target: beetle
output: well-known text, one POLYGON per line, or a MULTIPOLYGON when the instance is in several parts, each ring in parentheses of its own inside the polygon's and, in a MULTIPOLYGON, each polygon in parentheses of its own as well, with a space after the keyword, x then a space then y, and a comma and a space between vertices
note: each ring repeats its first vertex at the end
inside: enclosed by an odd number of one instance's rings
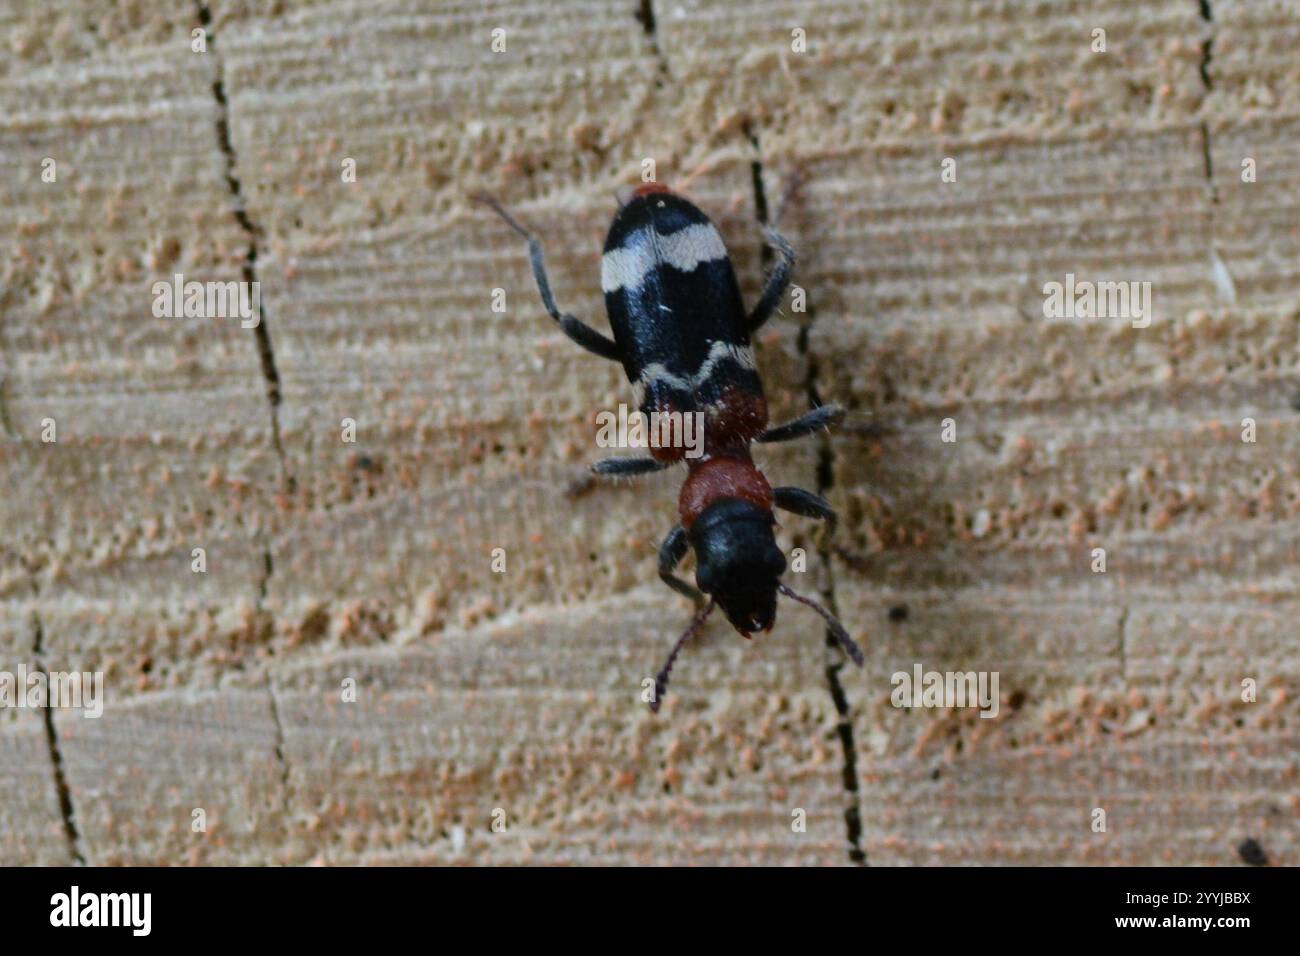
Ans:
POLYGON ((698 611, 657 674, 651 709, 658 712, 677 654, 718 605, 736 630, 745 637, 774 627, 778 593, 810 607, 825 620, 830 634, 859 667, 864 654, 828 609, 794 591, 780 580, 788 565, 775 539, 774 508, 822 520, 833 534, 837 515, 820 495, 795 487, 772 488, 750 454, 751 444, 789 441, 810 435, 843 419, 844 409, 825 404, 786 424, 769 429, 767 407, 751 344, 752 335, 774 314, 788 289, 795 262, 793 247, 772 227, 766 234, 779 257, 753 310, 745 312, 734 270, 719 231, 696 205, 656 181, 638 186, 615 215, 603 248, 601 278, 612 339, 557 308, 547 276, 541 243, 490 195, 476 195, 528 242, 533 273, 546 311, 570 339, 593 354, 622 364, 640 411, 648 417, 670 413, 703 414, 703 451, 698 458, 688 458, 679 442, 651 448, 649 457, 603 459, 591 466, 598 475, 631 476, 660 471, 685 460, 689 469, 678 499, 679 520, 662 542, 658 556, 659 575, 666 585, 695 601, 698 611), (697 563, 694 587, 675 573, 688 551, 694 551, 697 563))

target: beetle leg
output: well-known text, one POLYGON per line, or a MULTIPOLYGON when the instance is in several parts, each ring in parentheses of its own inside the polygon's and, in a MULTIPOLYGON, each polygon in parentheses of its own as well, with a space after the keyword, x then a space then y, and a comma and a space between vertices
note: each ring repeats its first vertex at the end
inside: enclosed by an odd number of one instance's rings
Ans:
POLYGON ((706 602, 703 593, 697 588, 675 575, 674 570, 686 555, 689 545, 685 530, 679 523, 667 535, 660 546, 658 560, 660 577, 668 586, 679 593, 692 599, 699 608, 706 602))
POLYGON ((630 477, 662 471, 672 466, 673 462, 662 461, 647 457, 622 457, 601 459, 593 463, 589 468, 593 473, 604 476, 615 477, 630 477))
POLYGON ((790 283, 796 259, 795 253, 789 242, 775 228, 768 228, 766 232, 768 243, 779 253, 779 259, 768 278, 764 291, 748 318, 748 327, 750 334, 756 332, 771 316, 780 304, 790 283))
POLYGON ((828 539, 833 535, 837 524, 837 515, 830 503, 815 493, 795 487, 778 487, 773 490, 774 502, 776 506, 792 513, 825 521, 828 539))
POLYGON ((553 297, 545 267, 541 242, 526 229, 493 197, 485 193, 474 196, 475 200, 491 207, 521 236, 528 242, 532 269, 546 311, 560 326, 563 332, 573 341, 588 351, 601 357, 615 361, 622 361, 621 349, 615 342, 570 314, 560 312, 553 297))
POLYGON ((767 430, 755 440, 761 443, 769 443, 789 441, 801 438, 837 423, 843 419, 846 413, 843 407, 829 403, 813 409, 793 421, 767 430))

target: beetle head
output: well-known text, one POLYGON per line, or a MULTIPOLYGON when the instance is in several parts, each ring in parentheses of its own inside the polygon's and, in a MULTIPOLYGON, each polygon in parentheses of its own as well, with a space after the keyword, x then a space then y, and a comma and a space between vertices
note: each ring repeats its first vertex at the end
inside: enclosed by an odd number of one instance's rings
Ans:
POLYGON ((771 629, 775 620, 779 577, 786 569, 786 559, 775 542, 773 513, 749 501, 736 498, 724 498, 707 507, 690 528, 689 539, 697 559, 696 581, 700 589, 714 598, 734 627, 744 635, 771 629))

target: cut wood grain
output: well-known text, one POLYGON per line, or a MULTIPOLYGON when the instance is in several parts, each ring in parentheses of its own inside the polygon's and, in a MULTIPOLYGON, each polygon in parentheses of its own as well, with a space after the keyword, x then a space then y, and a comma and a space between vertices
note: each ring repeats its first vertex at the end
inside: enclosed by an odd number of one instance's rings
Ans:
POLYGON ((761 2, 744 12, 718 0, 655 3, 650 24, 634 2, 60 2, 0 5, 0 223, 11 240, 0 266, 0 529, 0 665, 104 671, 109 701, 99 721, 68 711, 0 710, 0 863, 854 863, 1194 864, 1232 864, 1250 836, 1278 863, 1296 863, 1300 669, 1294 653, 1300 521, 1297 424, 1300 299, 1300 9, 1295 2, 761 2), (763 282, 761 218, 798 178, 783 212, 808 310, 786 309, 757 342, 774 419, 794 417, 814 395, 851 408, 836 435, 760 453, 772 482, 823 489, 843 515, 829 564, 802 519, 785 519, 780 543, 812 552, 801 589, 824 593, 868 651, 864 670, 845 669, 807 610, 783 605, 776 632, 746 643, 717 623, 685 652, 658 718, 638 698, 689 610, 655 580, 655 548, 672 522, 677 475, 569 492, 596 456, 594 414, 631 399, 620 369, 575 349, 543 314, 519 238, 467 197, 490 189, 542 235, 560 306, 603 328, 598 256, 618 187, 638 180, 647 159, 718 222, 751 302, 763 282), (265 321, 155 319, 151 284, 179 272, 192 279, 259 281, 265 321), (1067 278, 1151 282, 1151 325, 1044 318, 1043 285, 1067 278), (999 673, 1000 715, 893 707, 891 674, 928 669, 999 673))

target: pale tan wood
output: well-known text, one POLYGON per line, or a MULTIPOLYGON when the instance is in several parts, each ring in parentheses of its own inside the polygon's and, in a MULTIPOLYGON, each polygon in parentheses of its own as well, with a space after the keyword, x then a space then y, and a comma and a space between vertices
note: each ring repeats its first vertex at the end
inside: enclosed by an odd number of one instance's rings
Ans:
MULTIPOLYGON (((658 2, 653 36, 632 16, 636 3, 210 2, 210 51, 190 52, 199 7, 186 2, 127 6, 85 1, 0 7, 11 52, 0 65, 0 221, 15 241, 0 268, 4 499, 0 506, 0 661, 105 671, 110 701, 100 721, 57 712, 53 747, 38 713, 0 711, 0 862, 60 863, 849 863, 845 808, 860 808, 863 850, 877 863, 1235 863, 1248 835, 1280 864, 1297 858, 1296 564, 1300 130, 1297 4, 1214 1, 1208 23, 1193 0, 1150 4, 786 3, 658 2), (773 206, 797 170, 802 181, 784 216, 812 313, 780 316, 760 336, 760 360, 776 419, 799 413, 809 384, 854 412, 835 438, 761 453, 773 482, 813 487, 825 455, 842 529, 831 567, 835 604, 869 656, 864 671, 841 670, 860 793, 845 792, 845 758, 817 618, 784 608, 776 632, 747 643, 719 624, 684 655, 659 718, 637 698, 689 611, 654 579, 654 550, 673 519, 674 475, 565 496, 595 456, 593 414, 630 398, 620 370, 574 348, 541 312, 521 242, 467 196, 490 188, 541 233, 560 306, 604 328, 597 259, 618 186, 636 181, 645 158, 715 217, 752 302, 763 274, 751 164, 773 206), (257 336, 234 323, 153 319, 148 285, 171 274, 238 280, 253 249, 282 402, 272 409, 257 336), (1044 320, 1042 285, 1066 275, 1153 282, 1152 327, 1044 320), (889 675, 915 665, 1001 673, 1001 718, 893 708, 889 675), (1259 703, 1240 702, 1242 677, 1259 681, 1259 703), (40 182, 43 157, 59 160, 58 184, 40 182), (40 443, 43 418, 58 421, 58 444, 40 443), (207 549, 208 573, 190 572, 192 548, 207 549), (1107 548, 1107 573, 1089 570, 1092 548, 1107 548), (1240 442, 1242 418, 1257 420, 1258 442, 1240 442), (1089 829, 1094 807, 1108 810, 1106 834, 1089 829), (940 442, 942 419, 955 419, 958 442, 940 442), (1094 28, 1107 30, 1107 53, 1089 50, 1094 28), (792 29, 807 31, 808 53, 791 51, 792 29)), ((812 547, 807 522, 789 518, 781 544, 812 547)), ((815 554, 803 590, 829 582, 815 554)))

